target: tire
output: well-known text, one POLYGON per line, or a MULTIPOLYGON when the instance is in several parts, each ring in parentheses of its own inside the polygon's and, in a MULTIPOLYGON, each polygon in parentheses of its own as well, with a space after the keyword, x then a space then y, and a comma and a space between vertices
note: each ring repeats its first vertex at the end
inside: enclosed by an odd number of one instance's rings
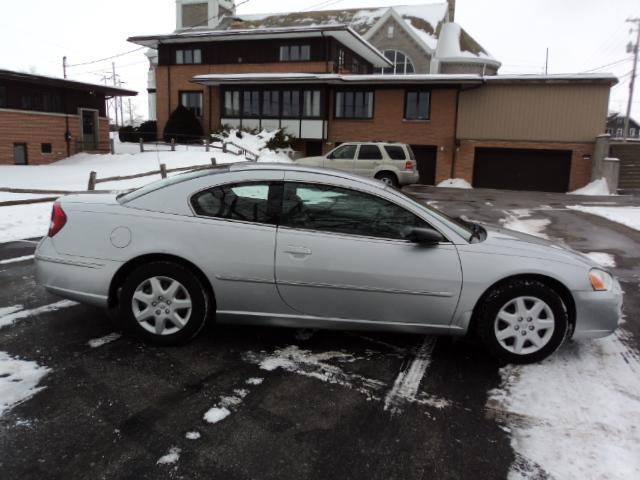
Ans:
POLYGON ((385 184, 391 186, 395 188, 398 188, 399 184, 398 179, 396 175, 390 172, 381 172, 376 175, 375 178, 385 184))
POLYGON ((205 325, 211 302, 203 284, 192 271, 179 264, 166 261, 159 261, 143 265, 131 272, 124 282, 120 298, 120 314, 124 329, 144 341, 158 345, 167 346, 181 344, 195 337, 205 325))
POLYGON ((561 297, 551 288, 537 280, 513 280, 496 288, 490 292, 479 306, 476 324, 476 333, 487 350, 499 360, 510 363, 525 364, 538 362, 549 356, 557 350, 566 338, 569 328, 569 322, 567 312, 561 297))

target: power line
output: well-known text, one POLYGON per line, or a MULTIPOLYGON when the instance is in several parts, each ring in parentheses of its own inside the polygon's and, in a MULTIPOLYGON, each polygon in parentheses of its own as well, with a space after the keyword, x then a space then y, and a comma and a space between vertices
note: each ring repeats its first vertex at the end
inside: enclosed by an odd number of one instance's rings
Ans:
POLYGON ((611 63, 607 64, 581 72, 582 73, 588 73, 592 72, 606 68, 617 65, 621 63, 629 61, 631 59, 630 57, 626 57, 611 63))
POLYGON ((325 1, 315 4, 312 5, 308 7, 301 11, 309 11, 313 9, 317 9, 326 7, 339 3, 340 3, 344 0, 325 0, 325 1))
POLYGON ((121 57, 144 49, 148 47, 143 46, 138 48, 125 52, 104 58, 97 60, 76 64, 71 65, 67 65, 67 68, 83 66, 89 65, 106 61, 121 57))

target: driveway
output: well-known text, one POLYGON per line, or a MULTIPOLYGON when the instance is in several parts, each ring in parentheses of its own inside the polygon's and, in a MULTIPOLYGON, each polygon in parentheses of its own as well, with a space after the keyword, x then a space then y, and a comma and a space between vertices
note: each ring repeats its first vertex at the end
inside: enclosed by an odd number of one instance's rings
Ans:
POLYGON ((570 205, 638 206, 638 197, 580 197, 552 194, 414 187, 407 192, 449 213, 535 232, 612 263, 625 291, 625 322, 618 334, 603 340, 568 343, 550 359, 538 365, 519 367, 499 365, 471 341, 408 335, 221 326, 211 326, 193 342, 178 348, 156 348, 119 335, 103 311, 54 298, 35 284, 32 257, 35 243, 19 242, 0 244, 0 469, 3 479, 83 478, 288 479, 421 479, 506 478, 509 473, 527 478, 640 478, 640 232, 600 217, 566 208, 570 205), (15 394, 14 406, 1 404, 15 394))

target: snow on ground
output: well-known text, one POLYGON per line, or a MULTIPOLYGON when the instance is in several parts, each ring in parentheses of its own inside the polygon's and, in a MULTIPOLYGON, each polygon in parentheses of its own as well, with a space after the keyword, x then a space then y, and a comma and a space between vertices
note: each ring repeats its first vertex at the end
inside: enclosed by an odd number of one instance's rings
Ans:
POLYGON ((254 386, 262 384, 264 379, 262 378, 257 377, 254 377, 247 379, 245 383, 249 385, 254 385, 254 386))
POLYGON ((88 345, 92 348, 98 348, 106 344, 117 340, 121 338, 121 334, 115 332, 99 338, 89 340, 88 345))
POLYGON ((7 411, 14 406, 25 401, 46 387, 37 387, 42 378, 50 372, 49 368, 39 365, 35 362, 22 360, 12 357, 7 352, 0 352, 0 417, 7 411))
POLYGON ((513 230, 546 239, 548 239, 547 235, 543 233, 544 229, 551 223, 551 219, 528 219, 532 214, 530 210, 526 209, 517 209, 503 212, 508 216, 500 221, 505 229, 513 230))
POLYGON ((611 195, 607 182, 605 178, 601 178, 593 181, 584 187, 568 193, 568 194, 573 195, 596 196, 607 196, 611 195))
POLYGON ((157 464, 162 465, 168 465, 176 463, 180 457, 181 449, 177 447, 171 447, 168 453, 163 456, 159 459, 158 458, 157 464))
POLYGON ((606 268, 614 268, 616 265, 615 257, 611 254, 602 252, 591 252, 584 254, 594 261, 600 265, 606 268))
POLYGON ((63 300, 55 303, 32 309, 24 310, 22 305, 18 305, 5 308, 0 308, 0 328, 10 325, 19 320, 45 313, 52 312, 62 309, 72 307, 78 305, 78 303, 68 300, 63 300))
POLYGON ((203 418, 209 423, 213 424, 217 423, 227 417, 231 414, 230 410, 224 407, 213 407, 206 412, 203 418))
POLYGON ((458 178, 453 179, 448 179, 441 182, 436 186, 438 187, 451 188, 470 189, 474 188, 466 180, 458 178))
POLYGON ((196 431, 191 431, 193 432, 187 432, 185 436, 186 439, 193 440, 197 440, 201 438, 201 434, 200 433, 196 431))
MULTIPOLYGON (((239 156, 214 148, 206 152, 204 146, 197 145, 187 146, 177 146, 175 152, 171 152, 167 145, 158 146, 162 151, 140 153, 138 144, 124 144, 116 141, 116 155, 81 153, 49 165, 31 166, 0 165, 0 188, 37 189, 83 191, 87 189, 89 175, 90 171, 96 171, 98 179, 107 177, 131 175, 160 169, 159 164, 164 163, 168 169, 211 164, 211 158, 215 156, 217 164, 226 164, 246 161, 245 156, 239 156)), ((44 203, 7 207, 0 207, 0 243, 27 238, 40 237, 46 234, 50 220, 52 203, 44 203)), ((260 155, 258 162, 292 163, 288 156, 265 149, 266 143, 276 133, 264 131, 256 135, 243 133, 241 139, 236 136, 236 130, 231 130, 229 139, 241 147, 260 155)), ((96 189, 113 190, 123 190, 140 187, 161 179, 160 174, 117 182, 99 183, 96 189)), ((16 194, 0 192, 0 201, 23 200, 57 195, 16 194)))
POLYGON ((640 356, 627 345, 628 335, 622 330, 615 335, 595 341, 570 342, 548 359, 538 364, 522 366, 508 366, 501 369, 502 385, 491 392, 487 408, 506 424, 512 435, 511 443, 517 455, 509 479, 536 478, 606 480, 640 478, 640 356))
POLYGON ((2 260, 0 260, 0 265, 4 265, 8 264, 17 263, 33 260, 35 256, 33 255, 27 255, 25 256, 18 257, 2 260))
POLYGON ((600 207, 576 205, 566 207, 569 209, 583 212, 602 217, 607 219, 624 225, 636 230, 640 230, 640 207, 600 207))

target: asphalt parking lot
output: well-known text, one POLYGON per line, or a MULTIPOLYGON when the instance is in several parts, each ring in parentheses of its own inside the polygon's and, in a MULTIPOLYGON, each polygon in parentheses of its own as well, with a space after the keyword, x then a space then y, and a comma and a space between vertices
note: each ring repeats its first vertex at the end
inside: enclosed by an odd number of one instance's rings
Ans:
MULTIPOLYGON (((11 357, 35 362, 50 369, 39 385, 46 387, 0 416, 0 477, 4 479, 82 478, 289 479, 429 479, 506 478, 510 470, 522 473, 525 478, 568 478, 521 450, 514 440, 518 427, 534 420, 505 409, 491 398, 505 381, 505 369, 471 341, 397 334, 296 330, 255 327, 210 326, 194 341, 178 348, 155 348, 118 334, 105 313, 98 309, 61 302, 35 285, 32 256, 35 243, 13 241, 0 247, 0 348, 11 357), (212 408, 229 414, 214 424, 203 417, 212 408), (16 320, 2 323, 3 314, 16 320)), ((615 271, 625 291, 625 321, 620 353, 632 370, 638 366, 640 325, 640 232, 592 215, 567 209, 566 205, 639 205, 639 197, 572 197, 556 194, 420 188, 408 192, 448 213, 490 223, 511 220, 533 221, 549 237, 581 251, 605 253, 615 258, 615 271)), ((568 343, 557 355, 566 363, 577 362, 599 348, 568 343)), ((633 447, 640 445, 638 417, 627 419, 637 436, 627 438, 628 430, 617 432, 633 447)), ((563 432, 551 429, 547 440, 553 444, 563 432)), ((637 384, 622 392, 633 402, 637 384)), ((636 412, 635 404, 623 404, 623 413, 636 412)), ((584 414, 584 423, 600 421, 584 414)), ((568 451, 566 461, 579 461, 568 451)))

